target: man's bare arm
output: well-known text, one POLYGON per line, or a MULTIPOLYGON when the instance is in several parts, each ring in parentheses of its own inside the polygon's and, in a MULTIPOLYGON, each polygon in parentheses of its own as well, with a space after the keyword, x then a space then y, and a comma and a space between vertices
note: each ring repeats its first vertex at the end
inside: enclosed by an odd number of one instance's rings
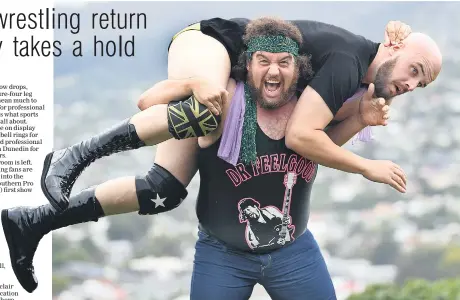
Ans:
MULTIPOLYGON (((300 155, 327 167, 351 173, 364 174, 367 160, 339 146, 324 132, 324 128, 328 125, 334 116, 320 95, 311 87, 307 86, 298 101, 287 127, 286 142, 287 146, 296 152, 300 155)), ((331 133, 339 145, 342 142, 342 138, 338 138, 338 131, 331 133)), ((345 120, 341 123, 347 122, 348 123, 352 120, 345 120)), ((347 124, 342 124, 342 130, 347 124)))
POLYGON ((192 95, 193 94, 199 102, 208 107, 213 114, 218 115, 222 113, 220 103, 226 103, 228 94, 227 91, 210 83, 203 79, 199 78, 188 78, 184 79, 167 79, 156 84, 141 95, 138 101, 138 106, 141 111, 151 106, 158 104, 167 104, 172 101, 181 100, 192 95))
POLYGON ((327 129, 326 133, 333 142, 338 146, 342 146, 350 140, 354 136, 362 130, 366 126, 361 123, 359 119, 359 114, 355 114, 342 121, 338 124, 327 129))
MULTIPOLYGON (((359 173, 369 180, 378 182, 388 184, 397 190, 404 193, 406 190, 406 177, 403 170, 397 165, 390 161, 382 161, 366 159, 355 154, 335 144, 328 135, 323 131, 333 118, 333 114, 322 98, 315 90, 308 86, 303 92, 289 121, 286 139, 286 146, 301 155, 324 166, 351 173, 359 173)), ((333 136, 338 136, 338 132, 333 132, 333 136)), ((335 140, 339 143, 344 141, 339 139, 335 140)), ((350 122, 354 120, 344 120, 350 122)))

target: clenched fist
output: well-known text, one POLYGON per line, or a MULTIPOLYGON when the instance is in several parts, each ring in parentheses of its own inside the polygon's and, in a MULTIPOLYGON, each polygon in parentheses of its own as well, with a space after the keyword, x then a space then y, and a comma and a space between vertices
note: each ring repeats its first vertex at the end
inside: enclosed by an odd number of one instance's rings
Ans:
POLYGON ((389 46, 394 45, 399 43, 407 37, 412 31, 411 27, 408 25, 400 21, 390 21, 387 25, 385 29, 385 33, 384 44, 385 46, 389 46))
POLYGON ((389 114, 389 106, 386 101, 382 98, 374 98, 375 85, 371 83, 366 91, 362 97, 359 104, 359 119, 362 124, 366 126, 385 126, 388 124, 389 114))

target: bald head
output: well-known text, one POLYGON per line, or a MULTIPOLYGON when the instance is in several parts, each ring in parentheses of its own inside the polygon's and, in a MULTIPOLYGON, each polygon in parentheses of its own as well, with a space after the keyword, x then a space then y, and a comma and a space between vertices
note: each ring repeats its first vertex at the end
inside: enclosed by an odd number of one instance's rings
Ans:
POLYGON ((374 78, 372 79, 375 86, 375 93, 378 97, 382 97, 388 99, 412 91, 417 88, 423 88, 427 86, 435 80, 441 71, 442 59, 442 55, 440 50, 436 43, 426 34, 416 32, 411 34, 404 40, 397 44, 379 48, 382 59, 377 67, 374 78))
POLYGON ((415 57, 419 57, 427 67, 428 74, 430 81, 434 81, 440 72, 442 65, 442 55, 440 50, 437 44, 432 38, 425 34, 418 32, 413 32, 401 43, 405 46, 403 51, 408 55, 411 55, 415 57))

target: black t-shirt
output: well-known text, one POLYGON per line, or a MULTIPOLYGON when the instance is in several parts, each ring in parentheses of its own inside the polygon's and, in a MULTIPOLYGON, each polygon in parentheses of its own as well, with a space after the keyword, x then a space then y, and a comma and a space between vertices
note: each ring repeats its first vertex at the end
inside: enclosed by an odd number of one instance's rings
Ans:
MULTIPOLYGON (((345 101, 355 93, 360 86, 361 82, 377 52, 379 44, 341 28, 332 25, 314 21, 303 20, 290 21, 299 28, 303 37, 303 42, 300 48, 300 55, 311 55, 311 62, 315 75, 311 79, 299 78, 298 89, 302 91, 308 85, 314 89, 324 100, 334 115, 335 115, 345 101)), ((241 18, 228 20, 217 18, 201 21, 201 28, 202 32, 217 39, 226 47, 232 62, 232 66, 236 64, 239 54, 245 49, 242 38, 246 27, 250 20, 241 18)))
POLYGON ((240 163, 234 166, 217 157, 220 140, 208 148, 200 149, 198 157, 198 164, 200 175, 200 186, 196 210, 201 229, 228 245, 240 250, 264 253, 272 251, 292 242, 306 230, 309 214, 311 188, 317 173, 317 164, 302 157, 286 147, 284 138, 279 140, 272 140, 257 126, 256 140, 258 154, 256 163, 248 165, 240 163))

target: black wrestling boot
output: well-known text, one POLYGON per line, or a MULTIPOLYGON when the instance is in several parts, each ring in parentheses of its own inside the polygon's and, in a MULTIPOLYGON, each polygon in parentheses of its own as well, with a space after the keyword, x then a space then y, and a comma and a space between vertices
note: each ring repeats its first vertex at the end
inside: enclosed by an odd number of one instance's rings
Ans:
POLYGON ((103 210, 96 198, 94 192, 94 188, 90 188, 79 193, 78 195, 71 197, 70 204, 65 212, 58 215, 50 204, 45 205, 34 208, 26 207, 19 207, 2 210, 1 215, 1 219, 5 236, 9 250, 11 263, 14 272, 20 284, 27 292, 31 293, 36 289, 38 282, 34 271, 33 260, 35 252, 42 237, 51 231, 70 225, 93 221, 97 222, 99 218, 103 216, 103 210))
POLYGON ((105 132, 90 139, 61 150, 55 151, 48 154, 45 159, 41 180, 41 187, 43 192, 50 203, 58 212, 64 211, 69 204, 68 198, 74 184, 81 172, 95 160, 115 153, 139 148, 145 146, 144 142, 140 140, 133 125, 129 123, 129 119, 119 124, 105 132))

